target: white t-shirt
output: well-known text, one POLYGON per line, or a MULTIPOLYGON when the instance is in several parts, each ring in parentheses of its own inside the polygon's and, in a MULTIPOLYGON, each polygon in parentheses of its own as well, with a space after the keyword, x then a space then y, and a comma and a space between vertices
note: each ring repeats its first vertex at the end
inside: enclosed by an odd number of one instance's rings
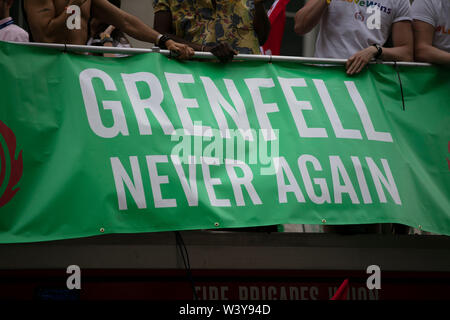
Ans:
POLYGON ((320 28, 316 44, 315 57, 328 58, 347 59, 354 54, 374 44, 384 45, 390 35, 393 24, 400 21, 411 21, 410 12, 410 4, 409 0, 377 0, 373 1, 351 0, 332 0, 329 6, 324 13, 320 22, 320 28), (376 23, 374 6, 379 9, 379 29, 373 24, 376 23))
MULTIPOLYGON (((29 36, 27 32, 18 26, 14 24, 10 24, 5 27, 1 29, 0 30, 0 41, 4 41, 25 42, 29 42, 29 36)), ((0 20, 0 26, 9 22, 13 19, 9 17, 4 19, 0 20)))
POLYGON ((425 22, 433 26, 435 30, 433 41, 433 46, 450 53, 450 0, 414 0, 412 7, 412 19, 419 20, 425 22))

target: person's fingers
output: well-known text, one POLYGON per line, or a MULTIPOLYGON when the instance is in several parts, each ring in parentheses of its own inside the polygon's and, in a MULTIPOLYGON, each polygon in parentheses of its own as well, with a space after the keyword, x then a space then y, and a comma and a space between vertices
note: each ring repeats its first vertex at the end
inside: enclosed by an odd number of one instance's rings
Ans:
POLYGON ((222 56, 227 60, 228 60, 231 54, 229 50, 227 49, 229 48, 223 48, 222 52, 222 56))
POLYGON ((179 59, 188 59, 192 56, 193 56, 195 52, 194 51, 192 48, 186 45, 181 45, 177 48, 180 55, 179 54, 179 59))
POLYGON ((227 50, 228 52, 226 45, 223 43, 222 42, 219 46, 218 51, 219 51, 221 56, 226 56, 227 54, 227 50))
POLYGON ((115 30, 115 26, 111 25, 105 30, 105 33, 110 34, 115 30))
POLYGON ((347 74, 352 75, 357 65, 359 60, 358 58, 355 58, 350 61, 349 60, 349 64, 347 70, 347 74))
POLYGON ((356 59, 351 68, 351 70, 349 74, 352 75, 356 74, 356 72, 358 69, 361 63, 362 63, 360 59, 358 59, 360 58, 356 59))
POLYGON ((218 57, 221 62, 226 62, 227 60, 227 53, 224 48, 225 47, 222 46, 218 47, 215 55, 218 57))
POLYGON ((186 54, 186 49, 185 47, 181 45, 177 45, 176 48, 180 58, 184 57, 186 54))
POLYGON ((176 44, 172 43, 173 42, 169 43, 167 41, 166 46, 167 44, 167 49, 171 51, 173 51, 177 49, 177 48, 176 44))
POLYGON ((228 60, 227 56, 223 54, 223 51, 218 57, 219 59, 222 63, 226 63, 228 60))
POLYGON ((362 62, 361 60, 361 63, 355 73, 357 74, 360 73, 367 64, 367 62, 363 60, 362 62))
POLYGON ((224 57, 225 56, 227 62, 231 61, 232 60, 233 60, 235 53, 235 51, 233 50, 231 50, 228 48, 227 47, 224 53, 224 57))
POLYGON ((221 60, 221 55, 219 51, 220 50, 218 50, 215 48, 216 49, 212 49, 211 52, 215 56, 220 60, 221 60))
POLYGON ((224 52, 224 61, 227 62, 231 61, 232 60, 234 56, 232 52, 230 52, 227 48, 224 52))
POLYGON ((229 53, 229 45, 226 43, 221 42, 217 45, 216 49, 217 48, 218 55, 219 55, 223 57, 227 56, 229 53))
POLYGON ((184 51, 185 55, 185 59, 188 59, 192 57, 195 53, 194 49, 188 46, 185 46, 184 51))
POLYGON ((183 48, 179 48, 177 52, 178 54, 179 55, 175 58, 182 60, 186 59, 186 52, 183 48))
POLYGON ((354 56, 353 56, 349 58, 346 63, 346 69, 348 73, 349 68, 352 64, 354 60, 354 56))
POLYGON ((186 47, 181 47, 179 50, 179 57, 177 57, 181 60, 184 60, 189 58, 189 56, 188 51, 186 47))
POLYGON ((175 53, 176 53, 177 56, 180 56, 182 54, 181 50, 176 44, 172 43, 171 44, 167 46, 167 49, 172 52, 175 53))
POLYGON ((180 57, 185 54, 185 49, 184 45, 174 42, 172 44, 171 42, 169 46, 168 44, 168 49, 173 52, 176 53, 180 57))
POLYGON ((225 47, 226 47, 227 54, 231 56, 233 56, 238 54, 238 52, 232 48, 230 44, 226 43, 225 47))
POLYGON ((188 46, 187 45, 186 50, 187 58, 191 58, 195 53, 195 50, 192 48, 188 46))
POLYGON ((216 47, 211 48, 210 52, 217 57, 219 57, 219 46, 214 46, 216 47))
POLYGON ((218 57, 220 57, 222 54, 222 50, 221 46, 218 46, 214 48, 214 54, 218 57))
POLYGON ((228 43, 225 43, 221 42, 211 49, 210 52, 214 54, 220 61, 224 63, 229 61, 233 59, 235 52, 228 43))
POLYGON ((362 60, 359 59, 357 62, 356 64, 355 62, 354 68, 352 72, 352 75, 354 75, 358 73, 362 64, 363 64, 362 60))
POLYGON ((238 54, 236 50, 235 51, 229 43, 224 43, 224 46, 229 55, 236 55, 238 54))
POLYGON ((356 74, 360 68, 360 66, 363 64, 363 60, 361 58, 357 58, 359 59, 356 59, 351 68, 351 70, 349 70, 349 74, 352 75, 356 74))
POLYGON ((347 74, 348 74, 352 65, 354 61, 354 57, 352 57, 348 59, 345 66, 347 74))

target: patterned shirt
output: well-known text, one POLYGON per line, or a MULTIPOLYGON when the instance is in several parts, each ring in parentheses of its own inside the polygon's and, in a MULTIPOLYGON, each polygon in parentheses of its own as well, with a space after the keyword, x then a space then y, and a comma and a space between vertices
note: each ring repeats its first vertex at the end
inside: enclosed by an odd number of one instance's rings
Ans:
POLYGON ((219 42, 226 42, 230 44, 232 48, 240 53, 249 54, 260 54, 260 48, 258 38, 253 25, 255 10, 254 0, 216 0, 216 10, 211 0, 153 0, 154 12, 165 11, 170 11, 172 15, 173 28, 175 35, 195 44, 212 46, 219 42))

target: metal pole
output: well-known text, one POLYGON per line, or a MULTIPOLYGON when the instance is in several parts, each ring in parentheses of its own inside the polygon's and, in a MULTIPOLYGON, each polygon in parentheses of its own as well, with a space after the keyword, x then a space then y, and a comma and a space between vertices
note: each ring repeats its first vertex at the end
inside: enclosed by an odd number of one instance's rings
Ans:
MULTIPOLYGON (((64 44, 34 43, 13 42, 17 44, 34 47, 54 49, 65 52, 80 52, 103 53, 112 53, 132 55, 147 53, 159 53, 165 56, 174 56, 176 55, 168 50, 162 50, 156 46, 151 49, 135 48, 126 48, 106 47, 64 44)), ((234 60, 249 61, 278 62, 288 62, 312 64, 341 65, 345 64, 347 60, 343 59, 312 58, 308 57, 282 56, 262 55, 239 54, 234 57, 234 60)), ((195 52, 193 58, 211 60, 217 59, 212 53, 206 52, 195 52)), ((430 66, 432 65, 427 63, 407 62, 397 62, 397 66, 418 66, 423 67, 430 66)), ((385 61, 381 62, 370 62, 373 64, 377 64, 394 65, 396 62, 385 61)))

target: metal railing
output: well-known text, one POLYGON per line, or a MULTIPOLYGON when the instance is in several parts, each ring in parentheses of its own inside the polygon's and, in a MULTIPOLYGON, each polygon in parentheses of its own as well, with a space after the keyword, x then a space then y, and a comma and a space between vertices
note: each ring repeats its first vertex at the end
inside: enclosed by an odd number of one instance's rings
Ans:
MULTIPOLYGON (((168 50, 163 50, 157 47, 153 47, 152 49, 136 48, 126 48, 106 47, 79 45, 63 44, 33 43, 13 42, 13 43, 32 47, 36 47, 54 49, 64 52, 80 52, 103 53, 134 55, 146 53, 159 53, 166 56, 174 56, 176 55, 168 50)), ((313 58, 309 57, 285 56, 265 55, 239 54, 234 57, 234 60, 271 62, 289 62, 315 64, 342 65, 346 63, 346 59, 313 58)), ((432 65, 427 63, 383 61, 382 62, 374 61, 373 64, 397 65, 398 66, 414 66, 427 67, 432 65)), ((212 53, 208 52, 196 52, 193 58, 200 59, 212 60, 217 58, 212 53)))

